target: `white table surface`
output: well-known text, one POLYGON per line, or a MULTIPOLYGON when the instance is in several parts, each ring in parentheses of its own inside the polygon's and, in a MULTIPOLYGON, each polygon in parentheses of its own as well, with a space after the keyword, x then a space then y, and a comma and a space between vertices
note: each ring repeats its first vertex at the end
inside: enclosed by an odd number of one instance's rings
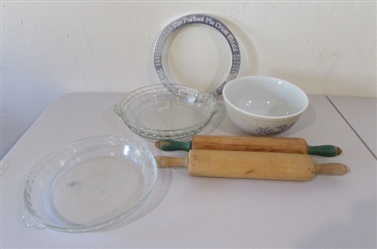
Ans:
POLYGON ((354 130, 367 147, 374 155, 377 159, 377 98, 359 98, 336 97, 332 96, 328 98, 333 103, 344 118, 354 130))
MULTIPOLYGON (((280 135, 286 137, 303 137, 310 145, 333 144, 342 148, 343 154, 333 158, 313 157, 317 163, 338 162, 348 165, 351 170, 346 176, 332 176, 320 175, 308 182, 298 182, 234 179, 220 179, 188 176, 187 169, 160 169, 156 184, 151 195, 141 208, 125 219, 111 227, 93 232, 73 234, 58 232, 47 229, 40 230, 26 226, 21 217, 24 209, 22 195, 26 177, 31 167, 49 152, 78 139, 98 135, 121 135, 132 137, 148 147, 156 155, 163 153, 154 148, 153 143, 138 137, 127 128, 113 111, 114 105, 123 98, 125 94, 107 94, 69 94, 61 96, 46 110, 2 160, 1 183, 1 248, 149 248, 153 247, 170 248, 235 248, 239 247, 256 248, 345 248, 376 248, 376 209, 376 170, 377 162, 374 156, 355 132, 359 127, 350 127, 326 96, 309 96, 310 106, 292 129, 280 135)), ((201 134, 232 135, 246 135, 232 124, 228 118, 222 100, 219 99, 219 111, 201 134)))

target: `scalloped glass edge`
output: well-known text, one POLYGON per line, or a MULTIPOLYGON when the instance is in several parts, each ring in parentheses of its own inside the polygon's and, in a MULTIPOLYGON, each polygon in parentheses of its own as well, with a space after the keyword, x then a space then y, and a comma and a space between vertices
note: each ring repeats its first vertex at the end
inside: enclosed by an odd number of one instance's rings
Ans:
POLYGON ((131 139, 120 136, 106 135, 96 136, 80 139, 66 145, 48 154, 34 166, 28 176, 23 190, 24 210, 22 217, 26 225, 38 229, 42 229, 47 228, 61 232, 76 233, 98 230, 116 223, 124 219, 138 209, 146 200, 150 195, 157 179, 157 167, 155 159, 152 153, 146 148, 136 143, 131 139), (74 149, 77 145, 90 142, 90 140, 95 141, 105 141, 105 139, 110 142, 115 140, 120 141, 125 145, 131 145, 136 147, 146 155, 147 155, 152 164, 153 169, 156 173, 153 178, 151 185, 142 198, 132 207, 125 212, 113 218, 95 225, 87 226, 66 227, 58 226, 44 222, 36 213, 30 201, 30 192, 35 178, 44 167, 44 163, 55 156, 65 152, 66 153, 70 150, 74 149))
POLYGON ((136 134, 142 137, 151 139, 155 140, 162 139, 181 139, 189 137, 194 135, 198 133, 204 129, 208 124, 212 118, 218 111, 217 102, 215 98, 209 94, 201 92, 197 89, 182 85, 169 83, 170 86, 174 86, 174 88, 169 89, 165 86, 160 84, 150 85, 142 87, 131 92, 118 104, 115 106, 114 110, 117 115, 121 117, 124 122, 129 129, 136 134), (124 107, 128 104, 128 102, 144 93, 154 90, 168 91, 178 96, 184 97, 188 97, 187 91, 191 91, 195 93, 195 94, 189 96, 196 98, 194 99, 200 101, 205 101, 210 109, 210 114, 208 117, 198 124, 181 129, 171 130, 165 130, 151 129, 139 126, 130 121, 122 111, 124 107), (172 92, 171 89, 175 89, 172 92))

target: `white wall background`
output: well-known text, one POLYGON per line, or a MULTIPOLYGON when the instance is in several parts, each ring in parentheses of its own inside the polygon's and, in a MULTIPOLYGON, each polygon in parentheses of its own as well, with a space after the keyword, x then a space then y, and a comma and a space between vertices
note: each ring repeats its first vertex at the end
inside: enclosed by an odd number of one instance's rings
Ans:
MULTIPOLYGON (((240 75, 269 75, 289 80, 303 89, 307 94, 376 97, 376 3, 359 1, 351 2, 298 1, 280 2, 235 2, 171 2, 127 1, 123 2, 59 1, 2 1, 1 10, 2 27, 1 40, 1 74, 1 159, 50 103, 63 93, 78 92, 128 92, 147 84, 158 83, 153 67, 152 58, 153 45, 158 35, 167 24, 186 14, 201 13, 212 15, 227 24, 234 32, 242 49, 242 63, 240 75)), ((205 90, 218 85, 227 73, 230 59, 227 44, 222 36, 210 28, 196 25, 182 29, 172 38, 165 61, 171 70, 175 81, 205 90)))

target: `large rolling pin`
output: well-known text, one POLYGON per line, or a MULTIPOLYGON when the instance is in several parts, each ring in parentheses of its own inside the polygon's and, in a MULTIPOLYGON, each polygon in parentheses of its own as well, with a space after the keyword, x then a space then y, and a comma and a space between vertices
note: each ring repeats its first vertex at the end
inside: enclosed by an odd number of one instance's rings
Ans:
POLYGON ((188 157, 178 158, 162 156, 157 156, 156 161, 159 168, 165 168, 181 166, 188 167, 188 171, 191 176, 220 177, 231 178, 241 178, 279 180, 298 181, 309 181, 317 174, 343 175, 350 171, 346 165, 337 163, 323 164, 315 164, 311 156, 303 154, 276 153, 260 152, 232 151, 208 150, 190 150, 188 157))
POLYGON ((342 151, 339 147, 331 145, 312 146, 308 146, 305 140, 301 138, 283 138, 240 136, 220 136, 198 135, 194 135, 191 142, 183 142, 168 140, 157 141, 155 144, 156 147, 164 151, 184 150, 188 151, 191 149, 224 150, 241 151, 249 151, 272 152, 292 153, 316 155, 331 157, 336 156, 342 153, 342 151))

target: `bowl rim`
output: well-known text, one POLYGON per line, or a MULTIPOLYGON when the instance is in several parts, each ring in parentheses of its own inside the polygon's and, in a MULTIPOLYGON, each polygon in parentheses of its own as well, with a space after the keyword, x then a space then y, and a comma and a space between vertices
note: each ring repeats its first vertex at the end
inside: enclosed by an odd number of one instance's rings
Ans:
POLYGON ((260 119, 262 119, 268 121, 287 119, 293 118, 299 116, 308 108, 309 104, 309 100, 307 94, 300 88, 294 84, 286 80, 274 77, 268 76, 258 75, 254 75, 256 76, 243 76, 231 81, 224 87, 223 92, 223 96, 225 103, 232 107, 234 110, 244 115, 244 116, 253 117, 260 119), (289 85, 297 90, 304 97, 305 103, 304 107, 300 110, 299 111, 289 115, 281 116, 270 116, 254 114, 249 112, 247 112, 239 108, 229 101, 228 97, 227 96, 227 89, 238 82, 239 80, 243 80, 245 79, 267 79, 277 81, 283 81, 284 83, 289 85))
POLYGON ((115 111, 122 119, 127 126, 135 133, 143 137, 153 139, 180 138, 185 138, 193 135, 199 132, 206 127, 218 110, 217 103, 216 99, 211 95, 207 93, 204 93, 197 89, 189 86, 178 84, 170 83, 168 84, 174 87, 170 89, 164 85, 160 84, 154 84, 141 87, 127 94, 120 103, 115 106, 115 111), (153 92, 154 90, 163 92, 168 93, 176 94, 180 95, 184 97, 186 93, 177 93, 171 92, 180 89, 189 90, 195 92, 194 96, 200 99, 206 99, 207 105, 210 110, 210 114, 206 116, 206 118, 199 122, 193 125, 182 128, 176 129, 157 129, 145 127, 142 127, 131 121, 128 117, 127 112, 123 112, 123 107, 127 105, 131 101, 141 96, 146 93, 153 92))
POLYGON ((38 162, 33 165, 28 173, 23 190, 23 201, 24 211, 22 218, 27 226, 34 227, 38 229, 42 229, 46 227, 56 231, 74 233, 86 232, 101 229, 111 225, 125 218, 135 211, 148 199, 157 180, 158 170, 156 162, 152 153, 147 147, 137 143, 131 139, 123 136, 111 135, 98 135, 84 138, 71 142, 55 150, 50 152, 41 158, 38 162), (58 225, 44 220, 36 213, 31 202, 29 201, 30 197, 30 193, 34 184, 34 180, 42 170, 46 167, 46 163, 55 157, 64 153, 75 152, 77 146, 81 146, 93 142, 98 142, 105 143, 109 146, 113 146, 118 143, 126 145, 132 145, 139 149, 150 159, 151 165, 151 171, 155 172, 148 188, 138 201, 134 205, 124 212, 104 221, 99 222, 96 224, 89 225, 67 226, 58 225))

